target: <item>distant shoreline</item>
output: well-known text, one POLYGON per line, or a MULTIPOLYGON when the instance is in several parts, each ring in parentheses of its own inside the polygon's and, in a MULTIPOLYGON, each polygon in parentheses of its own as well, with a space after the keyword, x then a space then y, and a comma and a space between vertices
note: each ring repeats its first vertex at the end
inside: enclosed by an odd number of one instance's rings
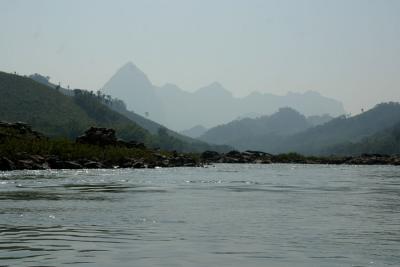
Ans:
POLYGON ((146 147, 143 143, 132 141, 127 142, 116 138, 116 134, 113 129, 92 127, 74 141, 66 139, 50 139, 35 131, 28 125, 24 123, 10 123, 0 122, 0 171, 25 170, 66 169, 104 169, 127 168, 186 167, 199 167, 216 163, 226 163, 239 164, 243 163, 252 164, 291 163, 292 164, 321 164, 344 165, 400 165, 400 155, 362 154, 364 155, 347 157, 333 156, 325 157, 305 156, 295 153, 291 153, 275 155, 259 151, 250 151, 240 152, 235 150, 225 153, 219 153, 215 151, 206 151, 202 153, 180 153, 176 151, 163 151, 146 147))

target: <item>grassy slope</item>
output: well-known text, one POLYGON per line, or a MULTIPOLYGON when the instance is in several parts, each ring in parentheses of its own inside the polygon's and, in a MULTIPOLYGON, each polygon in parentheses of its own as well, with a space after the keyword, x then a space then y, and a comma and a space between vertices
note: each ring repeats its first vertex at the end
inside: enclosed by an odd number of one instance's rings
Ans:
POLYGON ((31 79, 15 75, 0 72, 0 93, 2 96, 0 99, 0 120, 9 121, 23 121, 33 126, 33 128, 51 137, 64 136, 64 137, 73 138, 81 134, 90 126, 97 126, 112 127, 117 129, 122 137, 127 137, 140 141, 144 141, 151 138, 149 133, 131 121, 116 112, 112 111, 102 104, 97 102, 93 102, 85 103, 82 98, 69 97, 62 94, 53 89, 36 82, 31 79))
POLYGON ((358 142, 345 142, 338 145, 333 146, 327 149, 327 153, 328 152, 332 154, 345 155, 356 155, 364 153, 375 154, 400 154, 400 122, 395 125, 379 132, 375 134, 364 138, 358 142))
MULTIPOLYGON (((162 135, 158 135, 158 129, 163 126, 141 117, 139 121, 151 128, 150 132, 136 123, 137 117, 129 118, 111 109, 93 96, 89 95, 87 91, 82 91, 73 97, 67 96, 52 88, 28 78, 23 77, 16 75, 0 72, 0 93, 3 97, 0 100, 0 120, 12 122, 21 121, 28 123, 36 130, 41 132, 50 137, 61 137, 74 138, 82 134, 85 130, 91 126, 114 128, 117 132, 118 137, 127 140, 133 140, 143 142, 152 147, 159 147, 166 150, 175 150, 189 152, 200 152, 211 149, 221 151, 225 151, 231 148, 224 146, 211 146, 203 142, 180 136, 169 130, 162 135)), ((124 114, 128 116, 133 114, 124 114)))
POLYGON ((280 153, 295 152, 308 155, 326 155, 339 152, 341 150, 334 147, 342 147, 342 152, 345 144, 358 143, 381 132, 393 126, 400 121, 400 104, 396 103, 383 103, 366 112, 350 118, 339 117, 325 124, 311 128, 303 132, 286 137, 282 137, 269 135, 253 139, 254 145, 259 144, 259 149, 272 153, 280 153))

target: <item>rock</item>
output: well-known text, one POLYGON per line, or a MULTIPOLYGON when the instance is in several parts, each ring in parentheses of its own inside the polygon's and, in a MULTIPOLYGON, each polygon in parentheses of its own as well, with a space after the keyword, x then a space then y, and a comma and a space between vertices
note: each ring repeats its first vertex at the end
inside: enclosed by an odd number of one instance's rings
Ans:
POLYGON ((201 155, 201 159, 205 160, 206 161, 214 162, 219 160, 221 157, 221 156, 218 152, 214 151, 204 151, 201 155))
POLYGON ((26 169, 28 170, 35 169, 34 166, 34 162, 31 160, 17 160, 16 165, 18 169, 26 169))
POLYGON ((114 129, 104 128, 92 127, 85 131, 84 135, 78 137, 76 140, 77 143, 86 144, 96 145, 101 146, 113 145, 114 146, 118 144, 114 129))
POLYGON ((97 169, 104 168, 103 164, 99 162, 95 161, 91 161, 89 160, 82 164, 84 168, 91 169, 97 169))
POLYGON ((51 169, 82 169, 83 167, 82 165, 77 162, 73 161, 67 161, 61 160, 57 157, 53 156, 48 159, 48 163, 51 169))
POLYGON ((236 150, 232 150, 225 154, 225 156, 232 158, 240 158, 242 157, 242 153, 236 150))
POLYGON ((64 161, 63 164, 63 169, 82 169, 82 165, 81 165, 78 163, 74 161, 64 161))
POLYGON ((3 158, 0 158, 0 170, 3 171, 8 171, 15 170, 16 168, 15 164, 9 159, 5 157, 1 157, 3 158))
POLYGON ((132 165, 132 168, 145 168, 145 166, 143 162, 138 162, 140 161, 136 162, 132 165))

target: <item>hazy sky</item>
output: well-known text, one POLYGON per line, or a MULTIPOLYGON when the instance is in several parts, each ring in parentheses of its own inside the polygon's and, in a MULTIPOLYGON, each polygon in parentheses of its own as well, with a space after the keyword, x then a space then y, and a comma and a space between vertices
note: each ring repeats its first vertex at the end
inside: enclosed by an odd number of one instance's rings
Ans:
POLYGON ((146 73, 155 85, 160 85, 169 82, 191 91, 215 81, 219 81, 236 95, 241 96, 255 90, 285 95, 287 91, 301 92, 313 90, 342 101, 349 112, 358 113, 361 107, 368 108, 379 102, 392 100, 400 102, 400 1, 396 0, 235 0, 152 0, 129 1, 67 0, 29 1, 0 0, 0 70, 29 74, 36 72, 51 76, 53 81, 79 88, 99 89, 119 67, 131 60, 146 73))

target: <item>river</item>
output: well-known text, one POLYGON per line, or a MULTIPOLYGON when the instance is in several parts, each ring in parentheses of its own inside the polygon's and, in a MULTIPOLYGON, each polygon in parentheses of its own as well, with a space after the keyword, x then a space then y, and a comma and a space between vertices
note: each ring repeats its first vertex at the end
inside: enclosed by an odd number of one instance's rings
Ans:
POLYGON ((298 267, 327 266, 400 266, 400 168, 392 166, 347 166, 272 164, 268 165, 219 164, 205 168, 118 169, 110 170, 56 170, 0 172, 0 266, 100 266, 104 267, 135 266, 268 266, 279 267, 294 266, 298 267))

